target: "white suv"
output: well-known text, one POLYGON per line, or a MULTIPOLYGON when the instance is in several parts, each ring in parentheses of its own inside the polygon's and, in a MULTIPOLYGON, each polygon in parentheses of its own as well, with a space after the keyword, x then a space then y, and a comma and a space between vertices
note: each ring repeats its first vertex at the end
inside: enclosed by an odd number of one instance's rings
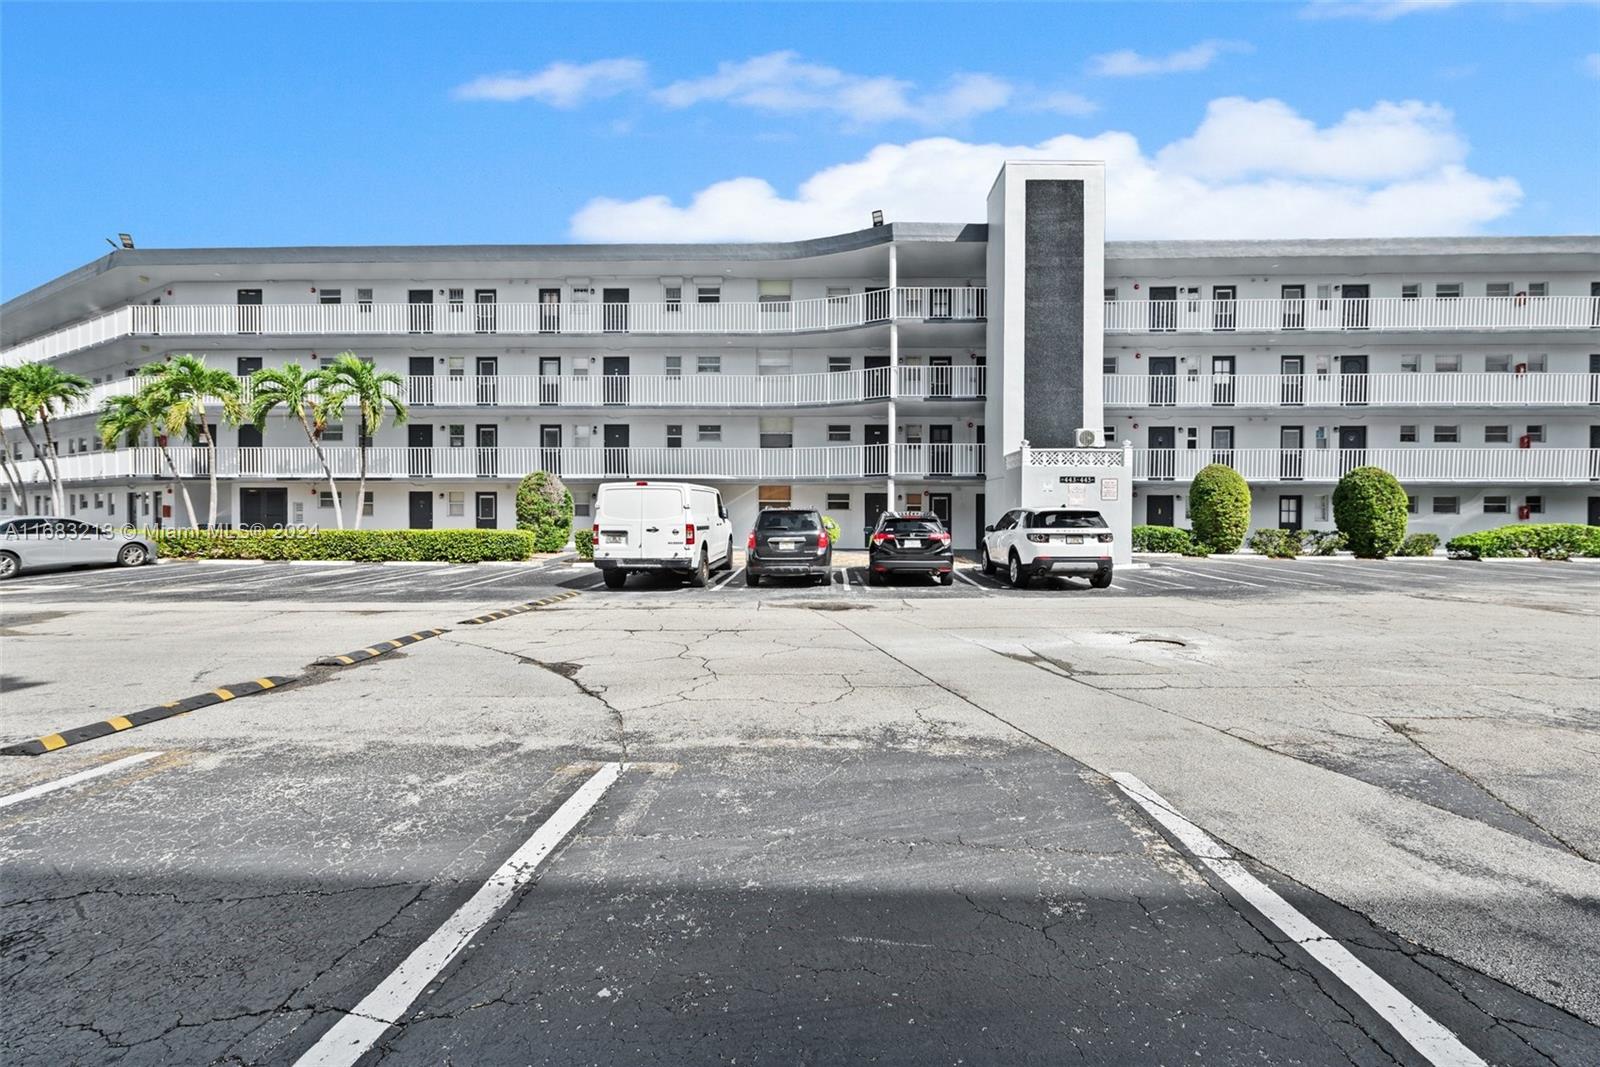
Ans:
POLYGON ((593 558, 608 588, 622 588, 629 573, 663 573, 687 577, 695 587, 707 586, 712 569, 732 569, 732 526, 720 493, 713 488, 689 483, 640 481, 601 484, 595 496, 593 527, 593 558))
POLYGON ((1112 533, 1101 513, 1094 511, 1050 508, 1037 510, 1017 509, 1006 512, 997 523, 987 527, 982 546, 982 567, 985 574, 993 574, 997 568, 1004 570, 1011 585, 1020 588, 1036 575, 1086 575, 1094 588, 1106 588, 1112 584, 1112 533))

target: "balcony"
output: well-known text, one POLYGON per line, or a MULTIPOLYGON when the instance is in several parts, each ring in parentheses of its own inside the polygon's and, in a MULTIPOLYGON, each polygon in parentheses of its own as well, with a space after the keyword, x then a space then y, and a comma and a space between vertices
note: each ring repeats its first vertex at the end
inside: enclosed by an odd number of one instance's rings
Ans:
MULTIPOLYGON (((559 447, 371 447, 367 453, 367 474, 372 479, 486 479, 515 480, 534 470, 547 470, 576 481, 616 478, 679 478, 713 481, 779 482, 886 478, 891 451, 888 445, 793 447, 789 448, 721 447, 658 448, 559 447)), ((325 475, 314 451, 309 446, 271 446, 217 449, 217 477, 228 479, 322 479, 325 475)), ((59 457, 60 472, 65 481, 166 480, 172 476, 159 450, 152 446, 59 457)), ((896 477, 936 480, 982 477, 983 444, 914 443, 892 446, 896 477)), ((208 478, 206 450, 186 445, 168 449, 182 478, 208 478)), ((337 479, 350 480, 359 476, 359 449, 348 446, 329 446, 322 450, 337 479)), ((18 463, 24 482, 40 486, 46 481, 38 460, 18 463)))
POLYGON ((1600 297, 1581 296, 1511 297, 1321 299, 1248 298, 1244 299, 1113 300, 1105 302, 1105 333, 1335 332, 1528 331, 1590 329, 1600 327, 1600 297))
POLYGON ((1203 467, 1215 462, 1232 467, 1250 483, 1333 483, 1350 470, 1360 466, 1379 466, 1404 483, 1534 484, 1573 484, 1600 481, 1600 448, 1414 448, 1312 449, 1246 448, 1226 449, 1133 449, 1134 479, 1141 482, 1188 482, 1203 467))
POLYGON ((901 287, 815 299, 753 302, 691 303, 687 302, 427 303, 132 305, 7 349, 0 359, 5 364, 54 358, 123 337, 324 336, 433 336, 738 335, 778 335, 852 329, 892 322, 978 322, 986 316, 987 289, 960 287, 901 287))
POLYGON ((1379 407, 1562 407, 1600 404, 1600 373, 1466 373, 1294 374, 1105 375, 1103 380, 1105 405, 1122 408, 1259 408, 1364 406, 1379 407))

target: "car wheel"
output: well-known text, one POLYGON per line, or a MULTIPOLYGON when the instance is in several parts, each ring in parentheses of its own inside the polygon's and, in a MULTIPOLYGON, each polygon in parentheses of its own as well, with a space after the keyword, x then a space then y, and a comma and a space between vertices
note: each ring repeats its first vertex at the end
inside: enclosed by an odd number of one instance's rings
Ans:
POLYGON ((1091 587, 1101 589, 1111 587, 1113 576, 1112 570, 1108 569, 1096 573, 1091 579, 1091 587))
POLYGON ((814 576, 814 584, 821 586, 829 586, 832 582, 832 575, 831 574, 822 574, 814 576))
POLYGON ((732 572, 734 568, 733 557, 733 541, 731 536, 727 543, 726 551, 722 569, 726 571, 732 572))
POLYGON ((755 587, 760 585, 761 577, 757 574, 747 568, 746 573, 746 580, 747 586, 755 587))
POLYGON ((623 588, 626 581, 626 573, 621 570, 607 570, 602 573, 604 583, 607 588, 614 590, 623 588))
POLYGON ((868 571, 866 579, 869 586, 879 586, 883 584, 883 576, 874 571, 868 571))
POLYGON ((939 583, 944 586, 949 586, 953 584, 954 576, 953 571, 947 571, 939 574, 939 583))
POLYGON ((1008 583, 1015 588, 1021 588, 1027 584, 1028 576, 1021 564, 1019 557, 1013 552, 1008 561, 1008 583))
POLYGON ((987 545, 982 545, 981 565, 983 574, 987 576, 992 576, 996 569, 988 550, 987 545))
POLYGON ((20 571, 20 558, 12 552, 0 552, 0 580, 10 579, 20 571))
POLYGON ((697 564, 690 576, 690 585, 695 588, 705 588, 709 583, 709 565, 707 552, 702 551, 699 555, 697 564))
POLYGON ((117 557, 117 562, 123 566, 133 567, 145 564, 148 560, 148 551, 142 544, 130 543, 121 548, 117 557))

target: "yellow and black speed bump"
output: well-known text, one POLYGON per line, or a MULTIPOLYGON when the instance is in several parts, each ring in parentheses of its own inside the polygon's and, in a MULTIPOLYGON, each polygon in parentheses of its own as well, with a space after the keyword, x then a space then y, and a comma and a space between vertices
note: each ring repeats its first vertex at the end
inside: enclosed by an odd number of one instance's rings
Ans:
POLYGON ((180 700, 117 716, 81 727, 62 731, 0 748, 0 756, 15 755, 38 755, 187 713, 201 708, 274 689, 295 679, 287 677, 270 676, 219 688, 180 700))
POLYGON ((440 627, 416 632, 393 640, 378 642, 371 646, 342 655, 326 656, 314 661, 315 666, 345 666, 366 661, 429 638, 438 636, 446 631, 440 627))
POLYGON ((460 625, 476 625, 489 623, 511 616, 535 610, 578 596, 580 591, 572 590, 557 595, 526 603, 510 608, 497 610, 477 617, 461 620, 460 625))

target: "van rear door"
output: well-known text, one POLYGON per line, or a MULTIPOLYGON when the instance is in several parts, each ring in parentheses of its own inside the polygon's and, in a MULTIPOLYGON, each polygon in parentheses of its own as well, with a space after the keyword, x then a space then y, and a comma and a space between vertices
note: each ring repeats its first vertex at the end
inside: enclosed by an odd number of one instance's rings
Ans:
POLYGON ((664 559, 687 558, 684 549, 684 526, 690 519, 685 508, 686 494, 681 488, 660 486, 635 487, 640 499, 639 521, 640 535, 637 542, 640 546, 639 558, 664 559))

